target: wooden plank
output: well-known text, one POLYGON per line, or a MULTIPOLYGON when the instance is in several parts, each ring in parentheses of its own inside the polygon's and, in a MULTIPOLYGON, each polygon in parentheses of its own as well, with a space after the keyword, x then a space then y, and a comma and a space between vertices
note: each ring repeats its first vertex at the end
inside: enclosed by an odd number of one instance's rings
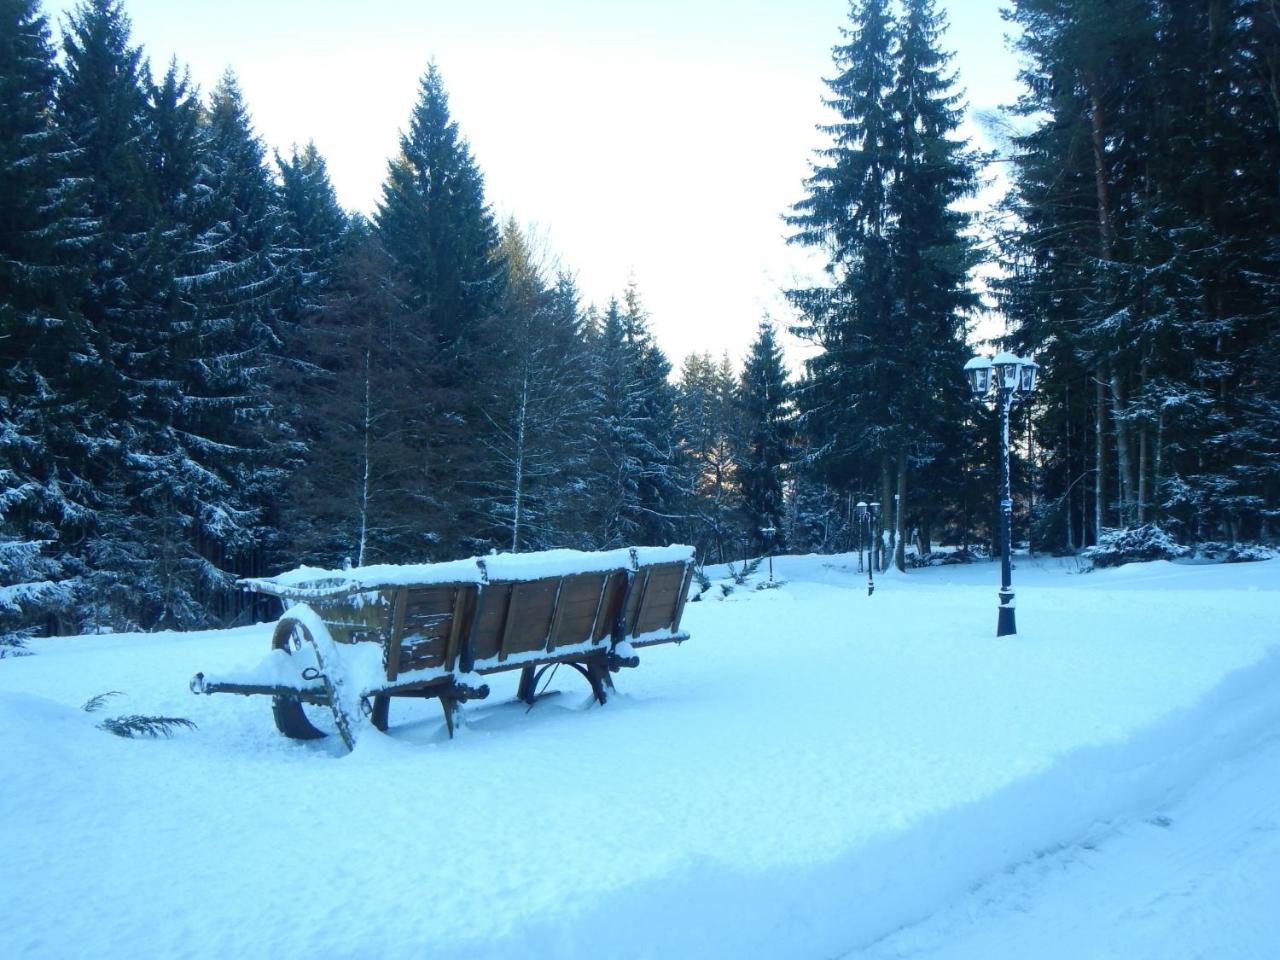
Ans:
MULTIPOLYGON (((475 589, 466 608, 469 612, 469 619, 464 635, 460 657, 460 669, 465 673, 473 669, 476 658, 476 635, 478 627, 479 614, 485 590, 484 584, 478 584, 475 589)), ((468 590, 463 592, 469 595, 473 592, 468 590)))
POLYGON ((408 591, 405 587, 396 592, 394 603, 393 622, 389 641, 386 648, 386 674, 388 681, 395 680, 399 673, 401 652, 401 644, 404 628, 405 610, 408 591))
POLYGON ((445 654, 445 663, 446 669, 453 670, 456 664, 462 635, 462 630, 466 600, 467 589, 462 586, 455 586, 453 596, 453 612, 445 654))
POLYGON ((548 653, 554 650, 564 612, 561 600, 565 593, 566 581, 572 578, 562 577, 558 582, 556 595, 553 604, 551 620, 545 639, 544 648, 548 653))
POLYGON ((472 650, 475 661, 487 660, 497 656, 500 646, 504 619, 509 598, 510 584, 489 584, 483 589, 474 619, 473 644, 472 650))
POLYGON ((523 584, 512 584, 509 588, 498 652, 498 658, 500 662, 507 660, 509 644, 513 633, 518 611, 518 593, 523 584))
POLYGON ((681 588, 677 598, 677 603, 671 625, 672 632, 678 631, 687 600, 694 573, 694 562, 686 562, 685 567, 685 574, 681 582, 681 588))
POLYGON ((619 575, 611 573, 603 576, 592 619, 590 629, 587 636, 594 643, 598 643, 603 637, 607 629, 601 629, 601 615, 606 605, 606 597, 611 587, 618 579, 619 575))
POLYGON ((555 633, 555 646, 563 646, 585 642, 592 638, 592 632, 594 628, 593 610, 584 613, 566 614, 562 617, 555 633))
POLYGON ((643 612, 647 594, 647 590, 652 568, 646 566, 641 573, 642 579, 639 590, 639 598, 637 602, 634 618, 630 632, 631 636, 637 636, 641 616, 643 612))
POLYGON ((455 589, 454 585, 442 585, 429 588, 408 588, 407 592, 406 611, 411 616, 417 615, 448 614, 452 612, 453 606, 453 594, 455 589))

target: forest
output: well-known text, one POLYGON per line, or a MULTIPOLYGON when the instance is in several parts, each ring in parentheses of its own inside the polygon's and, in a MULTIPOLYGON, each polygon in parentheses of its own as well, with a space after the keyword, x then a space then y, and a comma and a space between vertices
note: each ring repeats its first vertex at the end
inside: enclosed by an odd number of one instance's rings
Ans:
POLYGON ((232 625, 268 615, 235 582, 305 563, 324 567, 447 559, 499 551, 690 542, 709 565, 774 553, 855 550, 854 501, 882 502, 881 563, 904 567, 943 542, 979 552, 995 531, 995 416, 969 400, 961 369, 973 352, 1009 348, 1042 364, 1041 387, 1015 419, 1015 536, 1035 551, 1073 553, 1110 531, 1151 527, 1182 544, 1272 542, 1280 488, 1280 13, 1269 0, 1012 0, 1005 13, 1023 67, 991 153, 965 142, 963 88, 946 52, 946 21, 934 0, 853 0, 827 83, 831 122, 816 131, 811 173, 779 225, 793 243, 820 251, 826 272, 787 292, 789 317, 741 317, 746 363, 699 353, 672 363, 653 338, 641 289, 633 282, 605 304, 584 304, 575 277, 513 218, 498 221, 439 68, 429 66, 370 215, 343 210, 315 146, 268 151, 233 72, 204 93, 176 61, 157 73, 137 44, 122 0, 84 0, 57 30, 35 0, 0 0, 0 656, 34 635, 232 625), (990 213, 976 214, 968 200, 1001 169, 1008 193, 990 213), (780 347, 781 325, 815 347, 793 375, 780 347), (996 315, 1008 332, 998 343, 977 342, 977 319, 996 315))

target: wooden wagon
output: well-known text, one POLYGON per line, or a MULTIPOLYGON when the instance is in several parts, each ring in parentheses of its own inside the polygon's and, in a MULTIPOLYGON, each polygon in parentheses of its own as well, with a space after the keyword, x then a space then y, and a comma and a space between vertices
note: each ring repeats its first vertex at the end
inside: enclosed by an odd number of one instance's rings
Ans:
POLYGON ((282 598, 289 606, 273 632, 271 654, 252 671, 213 677, 198 673, 191 681, 192 692, 272 696, 274 721, 282 734, 298 740, 326 736, 303 712, 306 704, 327 708, 344 743, 351 749, 365 723, 386 731, 393 697, 438 698, 452 737, 457 704, 490 694, 481 677, 502 671, 521 670, 517 697, 532 705, 542 673, 557 664, 569 665, 586 679, 601 705, 612 687, 611 673, 638 665, 637 648, 689 639, 679 628, 693 570, 693 548, 678 546, 588 553, 564 550, 408 566, 385 565, 337 571, 303 568, 272 578, 243 581, 245 588, 282 598))

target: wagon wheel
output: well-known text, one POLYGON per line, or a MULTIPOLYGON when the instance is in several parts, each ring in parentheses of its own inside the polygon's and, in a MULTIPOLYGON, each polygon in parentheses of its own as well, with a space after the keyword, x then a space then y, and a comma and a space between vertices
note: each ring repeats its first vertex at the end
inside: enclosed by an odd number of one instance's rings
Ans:
MULTIPOLYGON (((285 737, 298 740, 308 740, 324 738, 328 735, 327 731, 316 726, 313 720, 319 720, 322 726, 332 727, 330 710, 318 707, 312 708, 311 715, 304 709, 305 703, 298 697, 278 695, 273 697, 272 708, 275 723, 278 729, 285 737), (324 719, 330 719, 329 723, 324 723, 324 719)), ((284 617, 276 626, 272 639, 272 649, 282 650, 292 657, 305 655, 305 650, 314 649, 311 633, 305 625, 296 620, 284 617)))

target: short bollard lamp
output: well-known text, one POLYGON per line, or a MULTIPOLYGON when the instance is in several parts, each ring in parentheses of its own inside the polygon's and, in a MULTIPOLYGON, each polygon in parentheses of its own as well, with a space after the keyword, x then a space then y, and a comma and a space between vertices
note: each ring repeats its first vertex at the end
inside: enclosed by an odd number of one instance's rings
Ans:
POLYGON ((760 528, 760 533, 766 545, 768 558, 769 570, 769 582, 772 583, 774 579, 773 568, 773 555, 776 543, 775 538, 778 530, 772 524, 764 527, 760 528))
POLYGON ((1010 553, 1012 504, 1009 469, 1009 416, 1013 405, 1029 397, 1035 389, 1039 365, 1008 352, 1002 352, 990 359, 978 356, 967 362, 964 369, 975 401, 994 401, 1000 420, 1000 492, 1001 586, 999 594, 997 637, 1016 635, 1014 596, 1011 584, 1011 568, 1010 553))

